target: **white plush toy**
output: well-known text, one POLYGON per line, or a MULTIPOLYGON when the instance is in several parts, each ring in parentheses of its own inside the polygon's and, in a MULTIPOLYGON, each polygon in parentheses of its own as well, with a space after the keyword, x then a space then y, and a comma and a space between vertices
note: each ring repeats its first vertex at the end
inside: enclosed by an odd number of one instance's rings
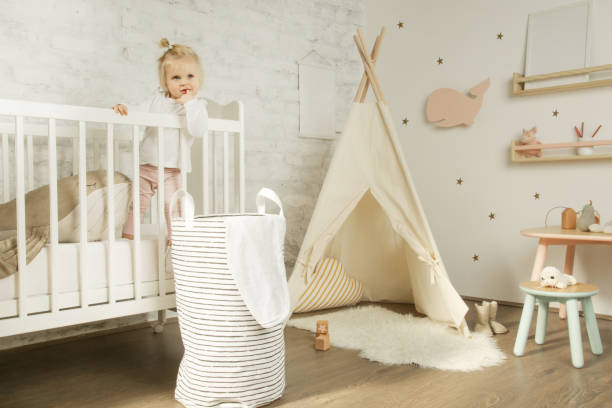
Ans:
POLYGON ((560 270, 555 267, 551 266, 546 266, 541 272, 541 276, 540 287, 553 287, 563 289, 567 288, 567 286, 576 284, 577 283, 576 279, 572 276, 567 274, 562 274, 560 270))
POLYGON ((603 226, 599 224, 593 224, 588 227, 589 231, 594 232, 601 232, 607 234, 612 234, 612 220, 604 225, 603 226))

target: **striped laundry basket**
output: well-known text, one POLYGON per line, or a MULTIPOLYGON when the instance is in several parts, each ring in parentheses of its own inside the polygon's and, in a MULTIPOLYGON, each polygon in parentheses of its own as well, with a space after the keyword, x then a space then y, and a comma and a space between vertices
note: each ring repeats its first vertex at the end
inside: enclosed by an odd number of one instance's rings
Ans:
POLYGON ((200 216, 193 218, 193 205, 187 193, 178 191, 188 199, 183 208, 185 217, 172 219, 172 259, 176 289, 176 301, 181 335, 185 350, 178 372, 175 398, 186 407, 255 407, 267 404, 281 397, 285 387, 285 365, 284 324, 290 313, 282 248, 285 233, 282 212, 278 215, 268 214, 261 210, 263 197, 271 197, 281 206, 277 196, 268 189, 258 193, 259 214, 238 214, 222 216, 200 216), (280 299, 272 309, 261 297, 280 299), (257 242, 251 241, 254 235, 257 242))

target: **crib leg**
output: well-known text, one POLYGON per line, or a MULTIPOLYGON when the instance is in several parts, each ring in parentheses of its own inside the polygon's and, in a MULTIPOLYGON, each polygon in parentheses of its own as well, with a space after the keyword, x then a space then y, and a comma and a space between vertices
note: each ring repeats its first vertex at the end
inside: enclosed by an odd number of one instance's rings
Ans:
POLYGON ((164 328, 164 324, 166 323, 166 311, 165 309, 163 310, 159 310, 158 313, 158 321, 154 324, 153 329, 154 327, 154 333, 162 333, 164 328))

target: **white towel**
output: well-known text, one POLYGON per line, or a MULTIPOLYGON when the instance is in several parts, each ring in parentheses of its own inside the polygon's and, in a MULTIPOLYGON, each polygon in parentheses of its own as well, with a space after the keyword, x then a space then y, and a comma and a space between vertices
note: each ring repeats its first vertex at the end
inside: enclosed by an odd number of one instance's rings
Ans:
POLYGON ((237 284, 240 293, 249 310, 257 322, 264 328, 269 328, 287 320, 290 315, 290 304, 284 260, 283 250, 286 227, 284 216, 271 214, 259 215, 226 218, 229 268, 237 284))

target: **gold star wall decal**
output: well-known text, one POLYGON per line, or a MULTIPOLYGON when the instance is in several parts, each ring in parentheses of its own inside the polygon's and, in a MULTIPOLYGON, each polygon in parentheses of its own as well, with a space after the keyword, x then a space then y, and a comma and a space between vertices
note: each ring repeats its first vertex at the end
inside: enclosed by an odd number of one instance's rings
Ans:
POLYGON ((499 40, 503 39, 503 35, 501 32, 497 34, 497 39, 499 39, 499 40))
POLYGON ((405 118, 402 120, 402 124, 404 125, 407 125, 409 121, 407 118, 405 118))
POLYGON ((479 255, 475 254, 474 254, 472 258, 473 260, 473 262, 478 262, 479 260, 479 255))
POLYGON ((437 60, 437 62, 440 66, 441 63, 442 65, 444 61, 442 57, 439 57, 437 60))
POLYGON ((458 185, 462 185, 463 181, 464 180, 460 177, 456 179, 456 184, 458 185))
POLYGON ((533 198, 537 200, 541 198, 541 197, 540 193, 536 192, 535 194, 534 192, 533 198))
POLYGON ((558 117, 559 112, 557 111, 559 110, 555 109, 554 110, 552 113, 553 117, 558 117))
POLYGON ((491 212, 490 213, 488 216, 491 221, 495 220, 495 213, 491 212))
POLYGON ((399 21, 397 25, 399 29, 403 28, 404 24, 403 22, 399 21))

